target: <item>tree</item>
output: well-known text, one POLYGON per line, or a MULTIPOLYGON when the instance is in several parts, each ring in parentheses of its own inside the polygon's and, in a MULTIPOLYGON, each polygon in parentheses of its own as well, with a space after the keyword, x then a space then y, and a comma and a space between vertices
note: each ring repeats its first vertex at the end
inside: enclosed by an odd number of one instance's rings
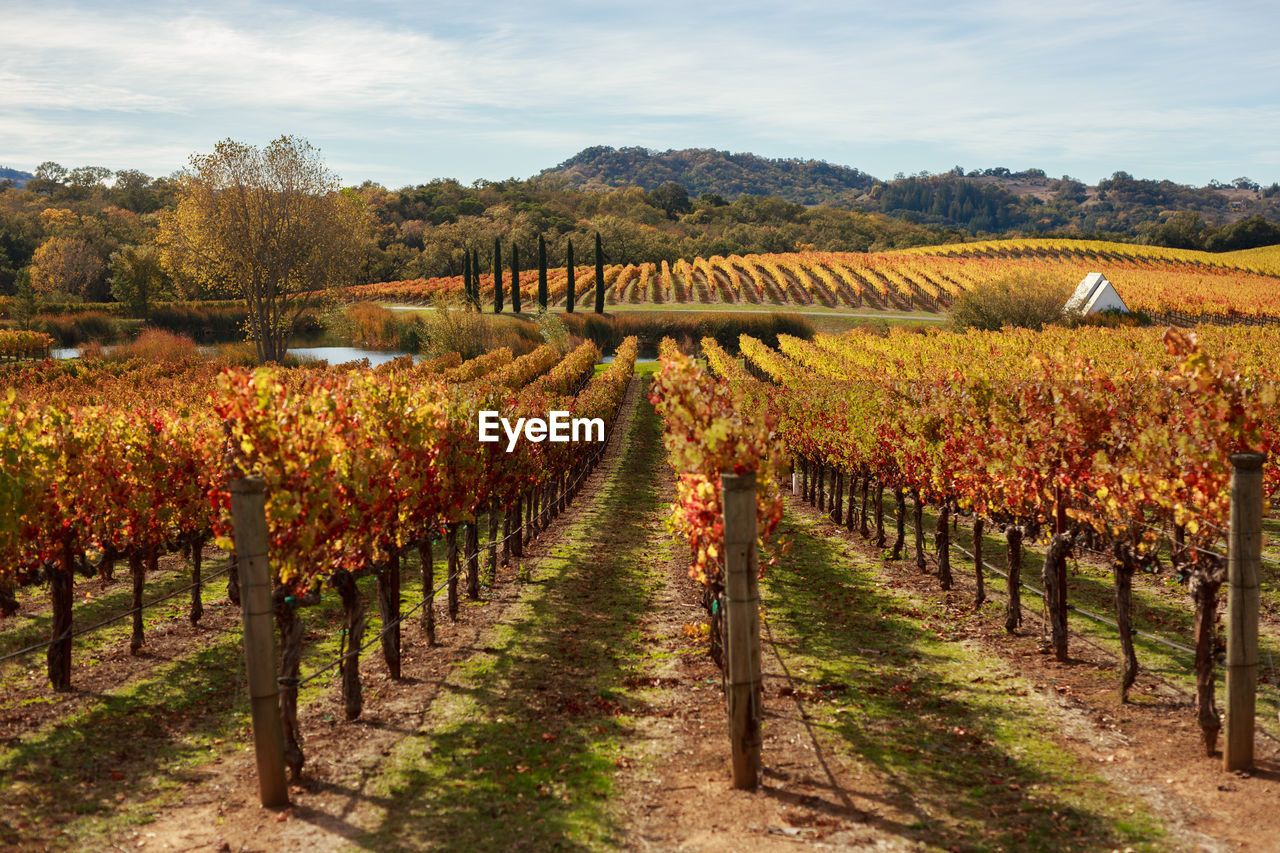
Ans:
POLYGON ((1151 227, 1144 236, 1145 242, 1155 245, 1184 249, 1203 249, 1206 229, 1206 224, 1200 214, 1192 211, 1180 211, 1161 224, 1151 227))
POLYGON ((127 169, 115 171, 115 180, 109 194, 113 202, 121 207, 139 214, 152 212, 163 206, 150 176, 138 170, 127 169))
POLYGON ((40 234, 36 222, 25 216, 12 215, 0 210, 0 294, 9 294, 14 292, 20 270, 29 264, 40 241, 40 234))
POLYGON ((86 199, 96 190, 101 188, 105 180, 113 175, 113 171, 105 167, 95 166, 82 166, 71 170, 67 176, 67 183, 70 196, 75 199, 86 199))
POLYGON ((100 298, 105 295, 100 289, 104 270, 103 262, 91 245, 80 237, 64 236, 55 236, 44 242, 34 253, 30 269, 31 283, 36 291, 43 294, 63 293, 93 299, 100 298))
POLYGON ((575 285, 575 275, 574 256, 572 240, 570 237, 567 242, 566 259, 566 271, 567 275, 566 290, 566 313, 573 313, 576 298, 575 285))
POLYGON ((493 264, 494 290, 494 314, 501 313, 503 308, 504 298, 502 279, 502 270, 501 243, 500 238, 494 237, 493 264))
POLYGON ((40 295, 32 285, 30 275, 30 267, 19 270, 16 280, 14 297, 11 303, 10 314, 19 329, 26 330, 32 330, 34 320, 38 312, 40 303, 40 295))
POLYGON ((36 168, 33 179, 27 182, 26 187, 29 191, 40 194, 51 195, 62 189, 68 174, 67 169, 54 161, 44 161, 36 168))
POLYGON ((664 211, 669 219, 676 219, 679 214, 690 212, 692 208, 687 189, 676 181, 668 181, 661 184, 648 194, 648 200, 655 207, 664 211))
POLYGON ((519 314, 521 310, 520 271, 518 246, 513 240, 511 254, 511 303, 513 312, 519 314))
POLYGON ((598 230, 595 235, 595 257, 596 279, 595 306, 595 313, 600 314, 604 313, 605 296, 604 263, 601 238, 598 230))
POLYGON ((153 246, 130 245, 112 253, 108 261, 110 287, 112 296, 126 305, 132 315, 146 318, 150 305, 164 289, 165 275, 159 251, 153 246))
POLYGON ((471 255, 469 251, 464 251, 464 294, 468 309, 470 310, 474 308, 476 300, 473 288, 474 287, 472 275, 471 255))
POLYGON ((994 277, 965 292, 952 307, 952 319, 959 328, 996 331, 1006 327, 1030 328, 1039 331, 1046 325, 1060 321, 1063 316, 1063 309, 1074 288, 1073 283, 1047 271, 1015 270, 994 277))
POLYGON ((357 194, 341 190, 337 176, 328 170, 316 149, 305 140, 283 135, 262 149, 228 139, 217 144, 212 154, 191 156, 191 170, 178 177, 178 206, 162 219, 159 240, 167 267, 201 283, 210 290, 238 294, 246 301, 249 329, 260 363, 281 361, 287 350, 295 320, 329 288, 347 283, 362 262, 373 230, 365 207, 357 194))
POLYGON ((545 311, 548 303, 548 286, 547 259, 545 238, 539 232, 538 241, 538 302, 539 308, 545 311))
POLYGON ((1260 215, 1255 215, 1225 226, 1206 238, 1204 248, 1212 252, 1234 251, 1271 245, 1280 243, 1280 224, 1268 222, 1260 215))

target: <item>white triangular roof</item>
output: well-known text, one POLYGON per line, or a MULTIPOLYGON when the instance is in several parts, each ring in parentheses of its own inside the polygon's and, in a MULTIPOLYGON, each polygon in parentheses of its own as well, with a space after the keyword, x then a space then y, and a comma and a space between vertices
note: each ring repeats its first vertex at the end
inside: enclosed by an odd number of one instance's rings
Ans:
POLYGON ((1127 313, 1129 310, 1111 283, 1102 273, 1096 272, 1087 275, 1079 284, 1065 306, 1065 310, 1085 314, 1089 314, 1109 310, 1115 310, 1127 313))

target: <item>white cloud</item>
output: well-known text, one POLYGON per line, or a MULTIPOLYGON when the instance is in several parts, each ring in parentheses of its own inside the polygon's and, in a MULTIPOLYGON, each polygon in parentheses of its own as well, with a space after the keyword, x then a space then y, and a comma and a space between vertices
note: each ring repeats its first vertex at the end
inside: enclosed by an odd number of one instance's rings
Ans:
POLYGON ((140 160, 203 149, 225 136, 262 141, 281 132, 300 133, 373 177, 405 174, 425 158, 450 160, 426 171, 490 177, 512 173, 515 164, 570 154, 575 146, 699 138, 716 147, 743 150, 762 145, 797 156, 826 155, 880 174, 925 167, 918 162, 887 162, 894 146, 984 165, 1013 158, 1054 171, 1142 170, 1140 163, 1182 162, 1181 180, 1204 179, 1197 161, 1216 139, 1220 156, 1239 159, 1241 173, 1276 167, 1272 141, 1280 131, 1273 74, 1278 56, 1257 34, 1273 31, 1278 16, 1265 5, 1214 6, 1189 1, 1052 5, 993 1, 899 8, 878 3, 702 6, 661 2, 631 9, 573 4, 534 12, 522 4, 470 7, 379 4, 365 17, 261 5, 177 14, 157 9, 36 6, 9 16, 0 37, 0 162, 104 162, 109 154, 140 160))

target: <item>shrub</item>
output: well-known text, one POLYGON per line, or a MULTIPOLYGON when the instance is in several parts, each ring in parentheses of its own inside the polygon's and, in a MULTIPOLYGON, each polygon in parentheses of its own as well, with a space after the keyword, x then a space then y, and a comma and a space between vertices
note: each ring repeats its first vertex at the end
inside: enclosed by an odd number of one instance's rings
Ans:
POLYGON ((421 351, 434 357, 450 352, 457 352, 464 360, 475 357, 493 348, 493 336, 490 325, 482 314, 469 309, 462 298, 437 300, 435 310, 420 315, 422 343, 421 351))
POLYGON ((133 358, 139 358, 153 363, 160 362, 191 361, 200 357, 194 341, 188 337, 157 329, 146 329, 134 340, 114 348, 108 357, 112 360, 127 360, 133 358))
POLYGON ((537 311, 536 319, 541 335, 545 341, 555 347, 560 353, 567 353, 569 349, 569 331, 557 315, 549 312, 541 306, 537 311))
POLYGON ((1063 319, 1065 305, 1077 285, 1047 271, 1031 270, 1014 270, 997 276, 963 294, 955 303, 952 310, 953 321, 960 328, 996 331, 1006 327, 1019 327, 1040 330, 1047 324, 1058 322, 1063 319))
POLYGON ((64 314, 36 317, 33 324, 38 331, 42 331, 54 338, 60 347, 69 347, 92 341, 105 344, 112 343, 124 337, 125 333, 123 325, 119 319, 103 312, 88 312, 79 314, 64 314))
POLYGON ((244 340, 247 311, 241 303, 223 304, 167 303, 152 307, 148 320, 149 326, 184 335, 205 343, 244 340))

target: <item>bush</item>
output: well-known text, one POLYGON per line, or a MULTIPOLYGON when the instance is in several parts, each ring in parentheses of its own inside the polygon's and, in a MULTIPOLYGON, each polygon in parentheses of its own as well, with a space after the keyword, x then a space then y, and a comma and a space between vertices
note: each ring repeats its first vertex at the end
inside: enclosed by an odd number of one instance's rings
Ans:
POLYGON ((1006 327, 1019 327, 1040 330, 1047 324, 1059 322, 1063 319, 1065 305, 1077 285, 1049 272, 1029 269, 1010 271, 988 281, 963 294, 952 307, 952 318, 958 328, 996 331, 1006 327))
POLYGON ((153 363, 191 361, 198 359, 200 355, 193 340, 188 337, 157 329, 146 329, 134 340, 114 348, 109 354, 108 359, 121 361, 137 358, 153 363))
POLYGON ((1153 325, 1153 321, 1149 314, 1142 311, 1121 312, 1113 308, 1100 312, 1084 315, 1075 315, 1069 318, 1070 325, 1112 328, 1123 328, 1146 327, 1153 325))
POLYGON ((102 344, 114 343, 126 336, 124 326, 119 319, 105 313, 97 312, 46 316, 37 316, 33 322, 36 330, 45 332, 55 339, 60 347, 76 346, 90 341, 102 344))
POLYGON ((452 300, 438 300, 435 309, 419 316, 422 332, 422 352, 432 356, 439 356, 451 352, 457 352, 464 360, 473 358, 497 346, 490 326, 483 314, 469 309, 461 298, 452 300))
POLYGON ((167 303, 151 307, 148 326, 184 335, 205 343, 244 340, 247 312, 242 303, 217 304, 167 303))
POLYGON ((540 307, 535 316, 541 334, 544 340, 563 354, 568 352, 570 348, 570 334, 564 324, 558 316, 540 307))

